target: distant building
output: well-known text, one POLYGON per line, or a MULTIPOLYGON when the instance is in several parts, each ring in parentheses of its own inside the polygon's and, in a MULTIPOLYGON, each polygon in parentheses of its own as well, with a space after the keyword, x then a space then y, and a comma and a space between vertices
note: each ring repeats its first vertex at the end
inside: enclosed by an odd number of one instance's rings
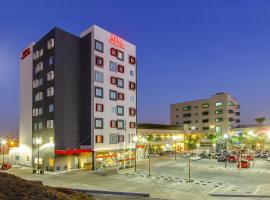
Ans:
POLYGON ((19 132, 20 144, 20 165, 37 166, 38 162, 44 169, 53 170, 60 170, 82 167, 90 163, 93 170, 109 166, 115 166, 124 160, 126 156, 133 156, 130 161, 134 160, 134 144, 131 139, 136 135, 137 109, 137 91, 136 82, 137 78, 136 51, 136 46, 95 25, 82 32, 79 37, 55 27, 36 43, 32 43, 23 50, 20 57, 20 128, 19 132))
POLYGON ((233 129, 238 127, 240 122, 240 105, 238 101, 229 94, 225 93, 217 93, 210 98, 184 102, 176 103, 170 105, 170 119, 171 125, 182 125, 187 124, 195 127, 199 131, 203 131, 207 132, 212 131, 223 133, 225 133, 233 129))

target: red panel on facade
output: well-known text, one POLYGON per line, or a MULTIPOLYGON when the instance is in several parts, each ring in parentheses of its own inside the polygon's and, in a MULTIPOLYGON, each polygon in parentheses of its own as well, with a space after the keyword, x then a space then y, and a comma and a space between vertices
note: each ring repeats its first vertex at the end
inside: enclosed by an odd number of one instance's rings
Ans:
POLYGON ((73 149, 71 150, 55 150, 55 154, 58 155, 68 155, 77 154, 91 152, 93 151, 90 149, 73 149))

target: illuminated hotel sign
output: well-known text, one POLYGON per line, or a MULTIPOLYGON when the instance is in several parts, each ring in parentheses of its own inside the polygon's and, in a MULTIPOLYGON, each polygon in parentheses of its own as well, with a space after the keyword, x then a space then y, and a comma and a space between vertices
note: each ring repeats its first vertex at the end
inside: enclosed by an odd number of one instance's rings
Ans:
POLYGON ((118 37, 112 34, 111 35, 109 39, 109 42, 114 45, 123 49, 125 49, 124 41, 118 37))
POLYGON ((31 54, 31 52, 30 48, 25 49, 22 53, 21 58, 22 60, 27 57, 27 56, 31 54))

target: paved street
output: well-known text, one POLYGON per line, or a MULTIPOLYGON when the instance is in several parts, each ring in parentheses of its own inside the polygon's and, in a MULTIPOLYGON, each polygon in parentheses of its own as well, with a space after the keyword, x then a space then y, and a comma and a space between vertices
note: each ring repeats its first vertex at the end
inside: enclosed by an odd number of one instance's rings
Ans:
MULTIPOLYGON (((151 197, 170 199, 237 199, 245 199, 242 197, 213 197, 208 194, 212 193, 231 194, 257 194, 270 195, 270 162, 260 159, 255 161, 255 165, 248 169, 237 169, 235 163, 228 163, 227 168, 224 168, 224 163, 219 163, 214 159, 214 168, 210 168, 210 160, 207 159, 198 161, 192 161, 192 183, 187 183, 188 171, 187 164, 189 160, 182 158, 177 158, 176 162, 173 157, 169 158, 153 158, 151 165, 152 176, 148 177, 148 160, 138 162, 138 169, 137 173, 132 172, 106 176, 82 170, 65 173, 49 174, 42 175, 32 174, 30 169, 26 168, 13 168, 10 172, 27 179, 38 180, 42 180, 45 185, 84 189, 112 190, 113 191, 139 192, 150 193, 151 197)), ((258 198, 244 198, 247 199, 260 199, 258 198)))

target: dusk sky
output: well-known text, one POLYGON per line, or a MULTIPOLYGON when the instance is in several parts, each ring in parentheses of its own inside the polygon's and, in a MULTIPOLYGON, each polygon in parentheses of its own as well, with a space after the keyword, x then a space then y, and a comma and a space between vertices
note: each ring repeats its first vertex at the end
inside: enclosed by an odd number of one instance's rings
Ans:
POLYGON ((139 115, 139 122, 169 123, 169 107, 171 103, 209 97, 215 93, 221 91, 231 93, 241 103, 241 123, 253 123, 255 117, 261 116, 270 117, 270 1, 228 0, 206 0, 148 1, 144 0, 128 1, 104 1, 98 0, 72 1, 48 0, 44 1, 30 0, 22 1, 0 0, 0 90, 1 94, 0 103, 0 134, 5 135, 18 132, 19 99, 19 55, 21 50, 32 41, 36 41, 54 27, 58 27, 78 35, 89 26, 95 24, 137 45, 137 56, 139 75, 138 81, 139 115))

